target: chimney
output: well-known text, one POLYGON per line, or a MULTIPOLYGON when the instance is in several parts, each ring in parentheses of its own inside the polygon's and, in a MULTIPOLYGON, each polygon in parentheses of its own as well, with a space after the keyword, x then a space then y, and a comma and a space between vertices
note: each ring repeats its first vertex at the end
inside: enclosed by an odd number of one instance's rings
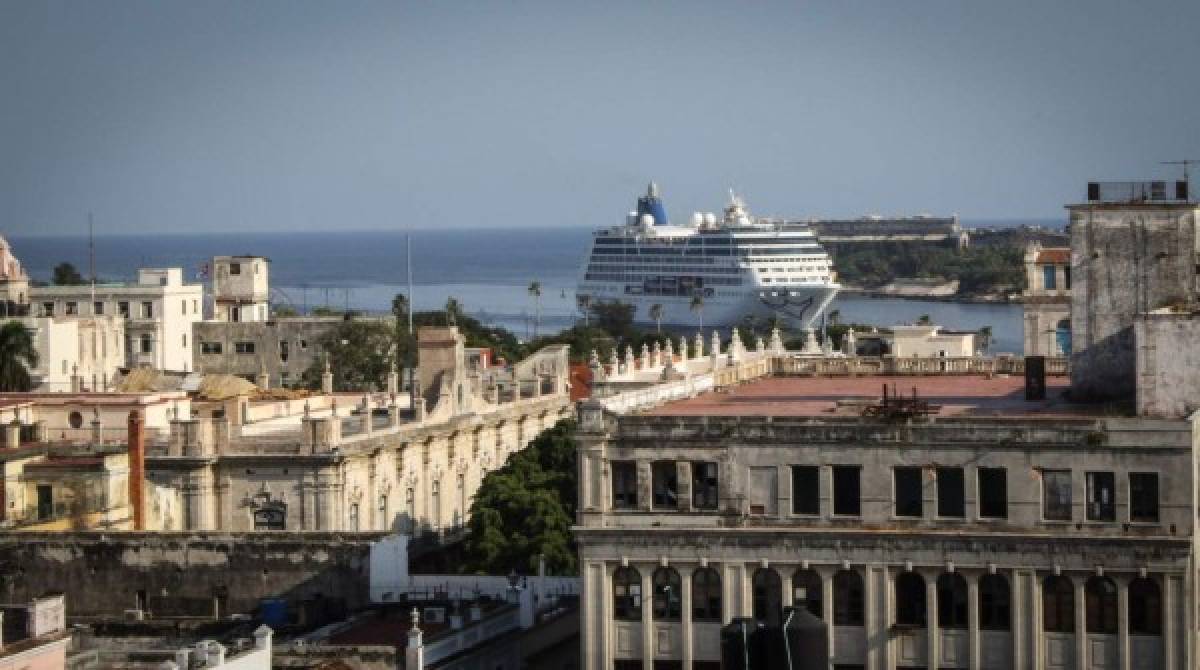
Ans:
POLYGON ((144 487, 145 471, 144 467, 145 447, 145 437, 143 420, 141 414, 135 410, 130 412, 128 419, 127 432, 129 471, 129 499, 133 517, 133 530, 138 531, 144 530, 144 487))

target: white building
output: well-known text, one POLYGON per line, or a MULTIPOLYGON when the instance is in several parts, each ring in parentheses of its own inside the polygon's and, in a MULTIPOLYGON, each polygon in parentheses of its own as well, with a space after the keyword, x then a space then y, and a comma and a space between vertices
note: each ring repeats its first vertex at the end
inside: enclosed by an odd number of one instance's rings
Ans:
POLYGON ((75 318, 57 317, 23 317, 18 319, 31 334, 39 357, 38 364, 29 371, 35 390, 61 392, 100 391, 109 390, 111 382, 125 364, 125 322, 117 317, 108 316, 75 318))
POLYGON ((234 322, 267 321, 269 317, 269 259, 261 256, 219 256, 214 258, 212 266, 214 310, 214 320, 224 322, 234 322))
POLYGON ((192 324, 202 319, 203 289, 201 285, 184 283, 181 268, 144 268, 139 270, 137 281, 132 283, 30 287, 30 298, 34 315, 46 317, 98 316, 115 316, 125 321, 125 359, 128 366, 147 366, 169 371, 190 371, 192 362, 192 324))

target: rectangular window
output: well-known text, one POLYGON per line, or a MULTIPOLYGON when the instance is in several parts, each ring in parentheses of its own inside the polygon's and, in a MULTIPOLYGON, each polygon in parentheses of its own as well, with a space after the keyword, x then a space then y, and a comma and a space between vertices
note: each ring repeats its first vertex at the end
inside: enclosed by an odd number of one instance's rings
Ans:
POLYGON ((1157 473, 1129 473, 1130 504, 1130 520, 1137 522, 1159 522, 1159 485, 1157 473))
POLYGON ((1044 289, 1048 291, 1056 289, 1056 267, 1051 265, 1042 266, 1044 289))
POLYGON ((1113 472, 1086 472, 1086 519, 1092 521, 1115 521, 1115 477, 1113 472))
POLYGON ((1064 266, 1063 270, 1064 272, 1064 290, 1071 290, 1071 270, 1070 266, 1064 266))
POLYGON ((182 347, 185 348, 187 347, 187 334, 182 334, 182 347))
POLYGON ((120 317, 127 318, 130 316, 130 306, 129 302, 125 301, 119 301, 118 304, 118 313, 120 317))
POLYGON ((284 362, 288 361, 290 353, 290 343, 284 339, 279 342, 280 359, 284 362))
POLYGON ((142 335, 140 338, 140 351, 144 354, 148 354, 153 352, 153 339, 148 335, 142 335))
POLYGON ((718 508, 718 464, 714 462, 695 462, 691 463, 693 505, 694 509, 707 510, 714 510, 718 508))
POLYGON ((185 299, 181 301, 181 313, 184 315, 188 314, 187 313, 187 300, 185 299))
POLYGON ((54 316, 55 310, 55 303, 51 302, 44 302, 42 305, 42 310, 43 316, 50 317, 54 316))
POLYGON ((978 468, 978 494, 979 514, 980 518, 1007 518, 1007 505, 1006 470, 1002 468, 978 468))
POLYGON ((652 464, 652 508, 657 509, 678 509, 677 480, 677 469, 674 461, 660 461, 652 464))
POLYGON ((78 303, 74 301, 68 301, 65 305, 65 313, 68 315, 78 315, 78 303))
POLYGON ((105 308, 104 302, 100 301, 95 301, 93 304, 93 314, 98 316, 100 315, 104 315, 105 311, 104 306, 105 308))
POLYGON ((141 303, 141 310, 140 312, 141 318, 149 319, 154 317, 154 313, 153 302, 149 301, 145 301, 141 303))
POLYGON ((922 496, 922 469, 918 467, 895 467, 893 471, 894 477, 894 495, 895 515, 902 517, 921 517, 923 513, 922 496))
POLYGON ((1043 516, 1044 520, 1070 521, 1072 517, 1072 493, 1071 472, 1067 470, 1042 470, 1043 486, 1043 516))
POLYGON ((964 472, 962 468, 956 467, 937 468, 937 482, 938 516, 943 517, 960 518, 965 517, 965 503, 964 472))
POLYGON ((792 488, 793 514, 802 515, 819 515, 820 511, 819 498, 819 466, 802 466, 792 466, 792 488))
POLYGON ((861 514, 861 506, 860 483, 861 467, 850 465, 836 465, 832 467, 833 489, 833 515, 857 516, 861 514))
POLYGON ((621 461, 612 461, 610 467, 612 490, 612 508, 617 509, 635 509, 638 503, 637 488, 637 467, 635 462, 621 461))
POLYGON ((194 299, 192 301, 192 313, 194 314, 198 313, 198 301, 194 299))
POLYGON ((749 513, 753 515, 768 515, 775 516, 778 512, 777 503, 778 497, 777 478, 778 472, 776 467, 750 467, 749 472, 749 513))
POLYGON ((200 345, 202 354, 221 354, 223 349, 221 342, 201 342, 200 345))
POLYGON ((250 341, 241 341, 235 343, 235 352, 239 354, 255 354, 255 343, 250 341))
POLYGON ((230 275, 240 275, 241 270, 240 263, 230 263, 229 267, 229 271, 230 275))

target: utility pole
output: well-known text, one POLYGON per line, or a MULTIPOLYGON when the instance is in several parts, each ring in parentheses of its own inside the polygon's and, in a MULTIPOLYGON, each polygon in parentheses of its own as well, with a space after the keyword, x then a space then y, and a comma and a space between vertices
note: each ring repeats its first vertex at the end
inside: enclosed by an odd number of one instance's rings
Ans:
POLYGON ((411 234, 406 234, 406 265, 408 288, 408 331, 412 344, 410 348, 408 359, 408 368, 410 405, 410 410, 415 413, 416 403, 416 395, 414 386, 416 358, 416 340, 414 328, 413 315, 415 307, 413 291, 413 280, 411 246, 411 234))
POLYGON ((93 214, 89 210, 88 215, 89 243, 89 262, 90 288, 93 314, 95 317, 95 293, 96 283, 95 262, 94 239, 93 214))

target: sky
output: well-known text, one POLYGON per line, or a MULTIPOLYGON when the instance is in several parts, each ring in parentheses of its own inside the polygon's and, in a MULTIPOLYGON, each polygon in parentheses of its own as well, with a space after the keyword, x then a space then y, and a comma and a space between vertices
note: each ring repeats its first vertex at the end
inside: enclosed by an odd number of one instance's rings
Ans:
POLYGON ((1159 161, 1200 157, 1199 2, 1081 0, 745 2, 435 2, 3 0, 0 4, 0 234, 80 234, 93 211, 98 233, 361 230, 498 226, 604 226, 619 223, 651 178, 659 183, 670 215, 680 220, 697 210, 719 210, 735 187, 756 213, 792 217, 932 213, 975 219, 1063 218, 1062 204, 1082 199, 1088 179, 1175 178, 1178 170, 1159 161))

